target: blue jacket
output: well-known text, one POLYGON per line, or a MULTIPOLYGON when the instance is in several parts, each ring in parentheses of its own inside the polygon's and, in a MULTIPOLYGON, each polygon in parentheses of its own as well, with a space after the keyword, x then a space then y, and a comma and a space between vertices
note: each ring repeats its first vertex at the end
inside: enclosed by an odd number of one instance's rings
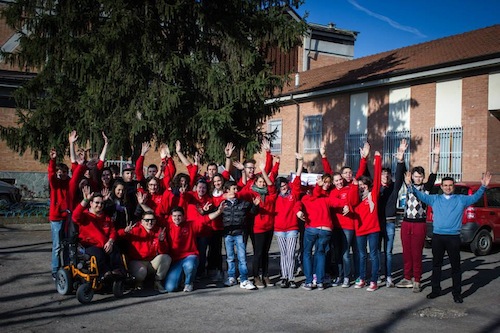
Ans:
POLYGON ((466 208, 480 199, 483 195, 486 189, 486 186, 481 186, 475 194, 471 195, 463 195, 453 194, 447 197, 443 194, 439 195, 429 195, 419 191, 412 185, 409 189, 419 200, 433 207, 433 233, 444 235, 459 235, 461 230, 463 213, 466 208))

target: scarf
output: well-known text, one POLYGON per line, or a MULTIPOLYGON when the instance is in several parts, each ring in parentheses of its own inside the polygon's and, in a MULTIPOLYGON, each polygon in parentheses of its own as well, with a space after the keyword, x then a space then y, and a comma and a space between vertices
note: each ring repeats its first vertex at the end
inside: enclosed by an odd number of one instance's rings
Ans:
POLYGON ((254 184, 253 184, 251 188, 252 190, 260 195, 262 203, 264 202, 267 194, 268 194, 268 190, 267 187, 261 188, 260 188, 254 184))

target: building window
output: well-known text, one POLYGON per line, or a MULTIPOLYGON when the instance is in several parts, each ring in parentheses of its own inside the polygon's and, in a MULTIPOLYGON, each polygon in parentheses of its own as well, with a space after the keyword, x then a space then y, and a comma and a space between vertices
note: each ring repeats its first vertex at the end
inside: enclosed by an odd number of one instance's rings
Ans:
POLYGON ((410 150, 410 140, 411 136, 409 130, 405 130, 401 131, 388 131, 384 139, 383 155, 382 160, 382 165, 385 167, 391 167, 392 176, 394 177, 397 165, 397 160, 396 156, 398 148, 402 139, 406 139, 408 144, 408 148, 404 155, 404 160, 407 166, 409 164, 410 150))
MULTIPOLYGON (((448 127, 444 128, 431 128, 431 151, 435 144, 436 140, 439 140, 440 144, 439 170, 437 176, 440 179, 447 176, 452 177, 457 181, 461 181, 462 171, 462 151, 463 131, 462 127, 448 127)), ((434 157, 432 153, 431 153, 429 164, 431 169, 434 157)))
POLYGON ((346 134, 345 143, 345 148, 344 150, 345 154, 344 158, 346 167, 347 165, 353 170, 353 174, 357 174, 356 173, 359 167, 360 159, 360 148, 362 148, 367 140, 367 134, 346 134))
POLYGON ((320 148, 322 140, 322 115, 316 115, 314 116, 306 116, 304 119, 304 153, 312 153, 317 152, 320 148))
POLYGON ((271 148, 271 152, 274 153, 281 153, 282 141, 282 121, 281 119, 279 120, 271 120, 269 123, 269 133, 271 136, 270 142, 271 148))

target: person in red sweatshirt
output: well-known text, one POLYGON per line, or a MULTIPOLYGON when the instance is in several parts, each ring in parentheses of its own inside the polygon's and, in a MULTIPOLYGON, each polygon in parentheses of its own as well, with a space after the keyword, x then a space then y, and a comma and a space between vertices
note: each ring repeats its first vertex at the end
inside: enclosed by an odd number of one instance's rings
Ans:
POLYGON ((73 220, 79 227, 79 239, 81 244, 85 249, 86 253, 96 258, 100 276, 106 278, 114 275, 121 276, 124 274, 124 270, 119 250, 114 244, 117 238, 117 235, 111 217, 103 213, 104 203, 104 199, 101 193, 91 193, 90 186, 85 186, 82 191, 83 193, 83 200, 76 208, 73 215, 73 220), (87 210, 88 204, 90 206, 87 210))
POLYGON ((303 165, 303 158, 301 154, 296 153, 296 158, 298 161, 296 174, 294 179, 290 184, 285 177, 277 177, 276 184, 278 195, 275 204, 274 229, 274 235, 276 236, 280 250, 281 285, 281 288, 297 288, 294 277, 295 265, 295 252, 299 235, 299 227, 298 218, 303 218, 302 205, 300 201, 301 189, 301 176, 303 165))
POLYGON ((198 216, 192 220, 187 220, 183 207, 173 207, 171 213, 168 223, 167 231, 167 239, 171 249, 170 254, 172 258, 172 263, 166 277, 165 288, 168 292, 176 291, 180 286, 183 274, 185 276, 183 292, 191 292, 193 289, 193 284, 198 264, 198 257, 199 253, 196 244, 196 238, 204 226, 210 225, 212 220, 219 216, 224 208, 224 204, 220 204, 218 210, 207 215, 198 216))
MULTIPOLYGON (((302 199, 302 203, 304 207, 306 218, 304 236, 304 255, 303 262, 304 272, 306 279, 301 288, 309 291, 313 289, 313 259, 314 261, 314 268, 317 279, 317 287, 319 291, 324 289, 325 262, 326 254, 328 250, 333 227, 333 223, 330 213, 330 209, 336 207, 341 208, 347 206, 347 201, 339 199, 335 197, 327 196, 319 196, 316 194, 306 194, 302 199), (314 256, 314 260, 312 255, 313 248, 315 249, 314 256)), ((325 184, 320 180, 315 189, 317 191, 321 191, 321 187, 325 184)))
POLYGON ((49 156, 50 158, 48 166, 48 178, 50 193, 49 219, 51 226, 52 249, 51 260, 51 273, 54 280, 58 269, 61 265, 60 254, 61 249, 60 244, 61 238, 66 227, 65 221, 69 218, 70 214, 73 209, 73 199, 78 188, 78 181, 82 178, 85 171, 85 167, 83 160, 79 160, 78 165, 72 178, 68 176, 69 167, 62 163, 56 164, 56 160, 57 154, 55 149, 51 149, 49 156))
POLYGON ((381 180, 381 158, 380 154, 377 150, 375 153, 374 176, 373 181, 370 177, 362 176, 358 179, 353 179, 353 184, 358 183, 359 191, 361 196, 360 203, 356 206, 355 211, 359 218, 355 225, 355 230, 359 256, 359 281, 355 283, 355 288, 358 289, 365 287, 366 263, 366 255, 367 257, 366 247, 368 242, 370 252, 371 268, 371 273, 370 284, 366 291, 374 291, 378 288, 377 284, 379 264, 379 247, 378 249, 380 227, 378 219, 378 209, 377 205, 380 194, 381 180))
POLYGON ((154 288, 161 293, 166 292, 162 282, 165 278, 170 266, 172 259, 167 253, 169 249, 166 239, 166 228, 160 228, 156 223, 156 217, 152 211, 144 212, 140 222, 136 224, 131 223, 124 229, 118 230, 118 236, 123 238, 129 242, 128 250, 129 268, 130 273, 135 277, 136 285, 136 289, 142 289, 143 283, 148 275, 155 274, 154 288))

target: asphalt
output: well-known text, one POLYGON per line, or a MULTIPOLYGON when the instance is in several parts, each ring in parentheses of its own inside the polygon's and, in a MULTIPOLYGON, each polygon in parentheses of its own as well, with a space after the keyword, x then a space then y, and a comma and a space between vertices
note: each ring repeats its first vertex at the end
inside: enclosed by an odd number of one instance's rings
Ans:
MULTIPOLYGON (((48 223, 12 223, 17 221, 0 221, 0 332, 7 332, 124 332, 128 331, 151 332, 423 332, 500 332, 500 249, 496 247, 493 254, 483 257, 476 257, 469 251, 462 251, 463 288, 464 304, 453 303, 451 292, 450 268, 447 262, 443 269, 443 296, 433 300, 426 299, 426 294, 430 292, 429 282, 431 263, 430 249, 424 249, 423 262, 423 292, 414 294, 411 289, 381 288, 374 292, 368 292, 363 289, 333 287, 320 291, 295 290, 272 287, 254 291, 243 290, 237 286, 227 288, 215 285, 205 279, 196 284, 193 293, 180 292, 168 294, 159 294, 150 289, 137 292, 127 292, 123 298, 117 299, 111 294, 96 294, 89 305, 81 305, 73 294, 66 296, 56 293, 50 274, 50 228, 48 223)), ((393 256, 396 282, 401 278, 401 248, 398 232, 393 256)), ((277 244, 273 240, 270 265, 274 280, 279 278, 279 258, 277 244)))

